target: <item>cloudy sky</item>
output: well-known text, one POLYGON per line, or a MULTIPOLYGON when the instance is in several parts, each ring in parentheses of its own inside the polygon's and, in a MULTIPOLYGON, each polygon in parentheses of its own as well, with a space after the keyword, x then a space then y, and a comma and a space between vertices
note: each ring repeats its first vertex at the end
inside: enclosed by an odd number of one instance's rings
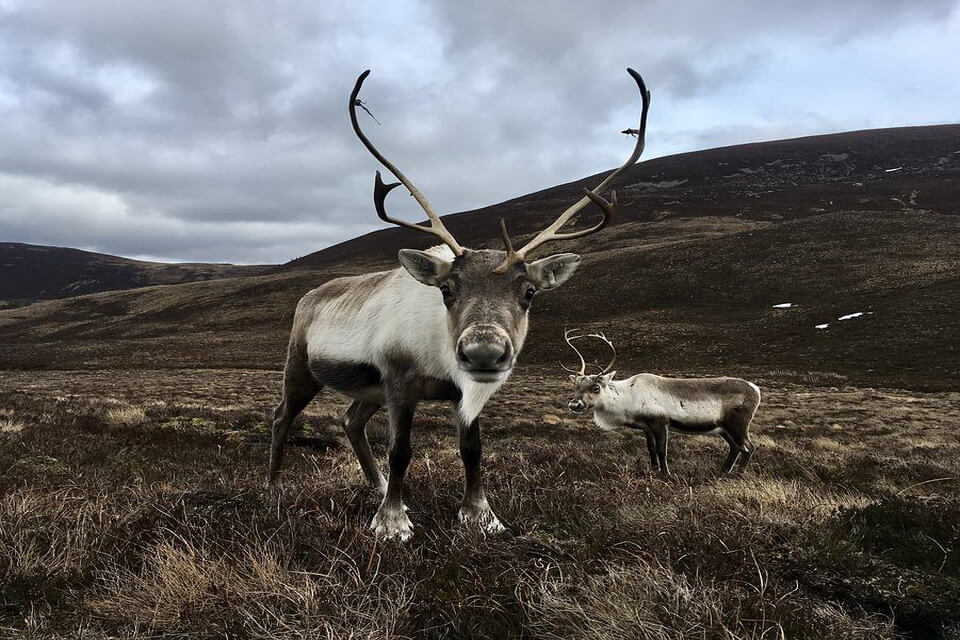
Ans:
MULTIPOLYGON (((642 73, 653 93, 646 158, 728 144, 865 128, 960 121, 960 84, 955 73, 960 54, 960 2, 952 0, 661 1, 616 0, 595 4, 580 0, 455 2, 426 0, 292 2, 0 0, 0 240, 52 244, 155 259, 279 263, 382 226, 373 213, 370 195, 375 162, 352 136, 345 101, 359 72, 373 69, 362 94, 382 126, 365 117, 362 124, 381 149, 407 173, 442 213, 477 208, 619 165, 633 144, 618 131, 635 125, 640 106, 635 86, 623 70, 630 65, 642 73)), ((391 210, 421 220, 410 199, 394 195, 391 210)))

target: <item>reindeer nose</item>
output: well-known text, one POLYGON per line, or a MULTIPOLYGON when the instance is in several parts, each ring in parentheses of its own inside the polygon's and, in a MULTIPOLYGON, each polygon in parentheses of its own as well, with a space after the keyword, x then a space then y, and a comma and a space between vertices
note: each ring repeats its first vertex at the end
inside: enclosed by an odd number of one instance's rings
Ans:
POLYGON ((584 403, 580 400, 572 400, 568 405, 569 409, 574 413, 581 413, 584 409, 584 403))
POLYGON ((504 341, 475 341, 467 342, 460 340, 457 347, 457 355, 460 365, 467 369, 488 370, 502 370, 508 368, 512 352, 509 343, 504 341))
POLYGON ((458 363, 462 369, 469 371, 508 371, 512 365, 513 352, 511 342, 502 329, 493 325, 474 325, 463 332, 457 343, 456 352, 458 363))

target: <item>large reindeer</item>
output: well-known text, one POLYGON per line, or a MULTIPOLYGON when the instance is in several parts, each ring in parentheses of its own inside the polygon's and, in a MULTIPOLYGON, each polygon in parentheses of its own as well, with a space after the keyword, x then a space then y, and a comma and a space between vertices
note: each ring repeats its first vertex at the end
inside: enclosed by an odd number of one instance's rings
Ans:
POLYGON ((364 106, 358 97, 369 70, 360 75, 348 100, 352 128, 367 150, 400 181, 384 185, 377 171, 373 199, 378 216, 386 222, 432 235, 444 243, 424 251, 403 248, 399 253, 400 269, 334 279, 304 295, 297 307, 290 336, 281 404, 275 409, 268 479, 274 485, 281 460, 285 438, 293 419, 325 385, 354 399, 341 421, 367 480, 384 496, 370 527, 381 537, 407 539, 413 534, 402 498, 403 479, 411 457, 410 434, 415 409, 421 400, 452 401, 465 473, 465 487, 459 520, 478 524, 489 533, 504 529, 487 502, 481 476, 481 446, 478 416, 487 401, 508 378, 528 332, 528 311, 537 292, 555 289, 571 277, 580 263, 580 256, 565 252, 529 262, 528 255, 548 242, 583 237, 603 229, 610 221, 614 206, 599 194, 625 169, 635 163, 643 151, 649 94, 640 75, 628 68, 640 91, 643 100, 637 144, 627 161, 598 184, 519 250, 514 250, 502 219, 500 226, 507 251, 469 249, 460 245, 416 186, 377 150, 358 125, 356 106, 364 106), (382 476, 365 435, 365 424, 384 405, 388 407, 391 436, 388 479, 382 476), (428 215, 429 225, 409 223, 386 215, 386 194, 401 183, 428 215), (592 227, 561 234, 560 229, 592 202, 602 211, 602 219, 592 227))
POLYGON ((738 459, 741 471, 746 467, 755 448, 749 437, 749 426, 760 403, 760 389, 753 383, 737 378, 727 377, 705 378, 669 378, 649 373, 642 373, 621 381, 612 380, 617 371, 611 371, 616 358, 616 349, 603 333, 571 335, 572 329, 565 332, 565 341, 578 355, 581 365, 577 371, 561 366, 571 374, 569 379, 575 384, 575 394, 568 407, 576 414, 593 409, 595 423, 603 429, 611 430, 621 427, 643 429, 652 467, 665 475, 670 476, 667 460, 667 442, 670 429, 685 433, 718 433, 728 442, 730 451, 722 465, 723 473, 730 473, 738 459), (593 338, 603 341, 612 351, 611 361, 596 374, 587 375, 585 358, 572 341, 584 338, 593 338))

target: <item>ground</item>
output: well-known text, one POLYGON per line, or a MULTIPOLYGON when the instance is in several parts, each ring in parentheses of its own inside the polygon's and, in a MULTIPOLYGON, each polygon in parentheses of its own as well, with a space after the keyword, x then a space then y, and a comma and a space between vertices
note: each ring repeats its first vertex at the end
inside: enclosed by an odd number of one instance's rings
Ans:
MULTIPOLYGON (((446 406, 425 405, 418 415, 406 497, 416 534, 408 544, 378 542, 367 529, 377 504, 336 421, 346 401, 326 391, 308 408, 302 433, 289 448, 279 493, 265 494, 267 417, 279 395, 279 372, 246 370, 1 371, 0 376, 0 636, 23 638, 730 638, 960 638, 960 437, 960 393, 822 386, 825 381, 783 371, 758 379, 765 396, 752 430, 759 449, 747 472, 726 478, 717 473, 726 445, 717 437, 674 436, 669 456, 676 477, 666 481, 651 474, 641 438, 602 432, 564 410, 571 389, 560 371, 522 367, 483 412, 485 467, 490 502, 510 531, 490 538, 456 523, 463 474, 446 406)), ((382 413, 371 422, 371 440, 381 461, 387 441, 382 413)))

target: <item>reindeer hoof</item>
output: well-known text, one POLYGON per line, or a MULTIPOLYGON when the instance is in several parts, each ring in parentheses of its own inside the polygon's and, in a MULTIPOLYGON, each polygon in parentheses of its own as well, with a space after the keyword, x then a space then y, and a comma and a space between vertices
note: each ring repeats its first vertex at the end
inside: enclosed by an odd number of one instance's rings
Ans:
POLYGON ((278 500, 282 492, 282 488, 279 479, 275 477, 275 478, 267 480, 264 485, 264 496, 267 500, 274 501, 278 500))
POLYGON ((409 540, 413 534, 413 526, 406 513, 407 507, 401 503, 397 508, 380 508, 371 523, 371 528, 378 537, 384 540, 397 539, 402 542, 409 540))
POLYGON ((485 534, 498 534, 507 530, 489 506, 485 504, 481 506, 462 506, 458 515, 461 524, 470 525, 477 525, 485 534))

